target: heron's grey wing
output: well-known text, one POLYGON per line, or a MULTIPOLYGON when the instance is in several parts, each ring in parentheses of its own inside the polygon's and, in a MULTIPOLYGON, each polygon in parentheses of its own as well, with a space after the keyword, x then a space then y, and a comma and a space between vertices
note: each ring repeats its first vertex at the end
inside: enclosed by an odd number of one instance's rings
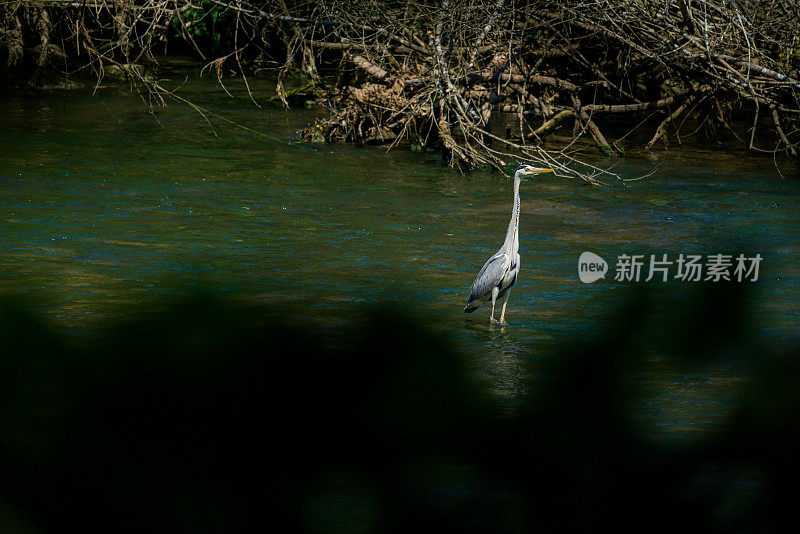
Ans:
POLYGON ((510 263, 510 258, 506 253, 500 252, 491 257, 484 265, 480 271, 470 290, 469 301, 477 300, 491 293, 492 289, 498 286, 509 269, 510 263))

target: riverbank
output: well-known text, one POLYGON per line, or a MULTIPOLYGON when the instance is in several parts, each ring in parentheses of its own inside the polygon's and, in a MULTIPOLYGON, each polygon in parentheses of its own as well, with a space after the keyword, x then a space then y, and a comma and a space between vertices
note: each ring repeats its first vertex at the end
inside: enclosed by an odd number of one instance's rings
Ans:
POLYGON ((306 139, 409 146, 440 153, 447 164, 464 170, 482 166, 503 169, 519 158, 553 167, 562 175, 593 182, 619 178, 608 163, 597 167, 578 150, 590 144, 610 159, 629 153, 634 130, 648 140, 635 145, 656 152, 679 149, 685 136, 697 130, 712 144, 731 136, 747 149, 770 155, 777 166, 798 156, 800 110, 797 41, 798 14, 779 3, 769 6, 748 0, 652 2, 596 4, 539 1, 519 6, 502 0, 398 6, 373 0, 342 3, 332 0, 313 5, 300 2, 99 2, 79 5, 58 0, 3 3, 0 51, 9 74, 38 86, 58 84, 65 73, 92 73, 98 78, 127 77, 150 106, 181 98, 158 81, 153 69, 164 51, 189 51, 205 63, 205 72, 224 85, 232 76, 249 77, 266 71, 276 77, 276 98, 288 107, 311 99, 328 108, 329 114, 304 130, 306 139), (288 82, 295 72, 305 78, 293 89, 288 82))

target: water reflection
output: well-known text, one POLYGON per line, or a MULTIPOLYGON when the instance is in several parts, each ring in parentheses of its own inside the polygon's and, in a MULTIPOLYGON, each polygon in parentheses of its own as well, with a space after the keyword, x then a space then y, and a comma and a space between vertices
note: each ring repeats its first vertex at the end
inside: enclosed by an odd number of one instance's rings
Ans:
POLYGON ((481 364, 481 377, 486 383, 488 390, 506 410, 508 414, 515 413, 525 401, 529 386, 528 371, 529 363, 526 358, 530 350, 516 340, 509 326, 483 325, 475 329, 482 331, 485 340, 485 347, 481 364))

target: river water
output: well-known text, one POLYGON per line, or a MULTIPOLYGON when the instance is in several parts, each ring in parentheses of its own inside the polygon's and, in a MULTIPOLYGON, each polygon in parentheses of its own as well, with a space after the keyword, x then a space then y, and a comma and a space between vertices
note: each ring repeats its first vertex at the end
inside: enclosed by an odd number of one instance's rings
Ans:
MULTIPOLYGON (((125 318, 134 304, 157 300, 176 290, 200 286, 245 301, 301 306, 310 319, 334 331, 349 321, 353 313, 387 301, 448 339, 466 356, 477 380, 511 410, 525 393, 520 384, 538 361, 553 357, 562 345, 603 334, 611 313, 644 288, 652 294, 647 324, 631 341, 656 365, 641 374, 642 383, 653 385, 640 415, 655 439, 689 439, 722 423, 745 374, 735 364, 707 362, 679 371, 658 360, 675 324, 691 314, 692 281, 645 282, 647 261, 640 281, 614 281, 615 265, 620 254, 667 255, 673 262, 681 254, 761 254, 758 281, 744 281, 750 296, 745 322, 762 345, 777 350, 800 342, 800 185, 797 166, 783 164, 781 179, 770 158, 696 148, 671 153, 653 177, 598 188, 548 174, 523 184, 520 232, 522 271, 510 298, 506 328, 489 325, 487 309, 464 315, 467 291, 483 262, 502 245, 512 206, 512 181, 490 172, 459 173, 440 165, 433 155, 373 147, 309 145, 287 142, 322 112, 253 106, 236 80, 230 81, 231 99, 211 81, 192 74, 179 93, 204 108, 263 134, 257 135, 210 116, 210 124, 190 108, 177 102, 153 110, 126 87, 85 88, 8 97, 0 102, 0 293, 35 296, 43 314, 62 330, 82 337, 107 318, 125 318), (584 250, 600 255, 611 265, 607 278, 587 285, 578 279, 578 258, 584 250)), ((629 156, 614 167, 626 179, 648 172, 662 156, 629 156)), ((257 97, 271 95, 272 83, 250 80, 257 97)), ((171 87, 183 81, 183 72, 169 72, 171 87)))

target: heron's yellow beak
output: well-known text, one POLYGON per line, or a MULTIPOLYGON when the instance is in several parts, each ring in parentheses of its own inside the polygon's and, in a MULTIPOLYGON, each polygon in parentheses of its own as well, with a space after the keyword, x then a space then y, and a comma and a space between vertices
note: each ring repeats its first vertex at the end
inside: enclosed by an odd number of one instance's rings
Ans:
POLYGON ((530 168, 530 169, 526 171, 525 176, 532 176, 545 173, 554 172, 553 169, 547 168, 530 168))

